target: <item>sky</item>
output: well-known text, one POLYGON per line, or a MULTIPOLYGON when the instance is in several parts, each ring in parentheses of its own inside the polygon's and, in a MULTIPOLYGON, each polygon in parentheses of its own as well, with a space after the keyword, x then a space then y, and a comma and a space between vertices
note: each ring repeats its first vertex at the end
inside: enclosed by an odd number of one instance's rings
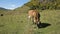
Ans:
POLYGON ((30 1, 28 0, 0 0, 0 7, 2 7, 8 9, 14 9, 18 7, 20 7, 26 3, 30 1))

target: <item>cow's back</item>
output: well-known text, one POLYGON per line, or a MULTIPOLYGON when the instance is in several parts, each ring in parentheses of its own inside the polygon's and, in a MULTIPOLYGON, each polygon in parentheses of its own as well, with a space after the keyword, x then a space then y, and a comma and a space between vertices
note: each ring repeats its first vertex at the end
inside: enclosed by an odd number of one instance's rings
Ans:
POLYGON ((30 10, 28 13, 30 17, 36 17, 38 14, 39 13, 35 10, 30 10))

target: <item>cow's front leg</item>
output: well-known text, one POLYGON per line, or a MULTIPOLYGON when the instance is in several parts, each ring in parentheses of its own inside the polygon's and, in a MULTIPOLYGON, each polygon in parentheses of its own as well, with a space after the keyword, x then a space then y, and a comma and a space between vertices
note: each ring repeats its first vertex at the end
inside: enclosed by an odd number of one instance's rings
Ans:
POLYGON ((34 24, 37 24, 37 20, 35 16, 34 19, 34 24))

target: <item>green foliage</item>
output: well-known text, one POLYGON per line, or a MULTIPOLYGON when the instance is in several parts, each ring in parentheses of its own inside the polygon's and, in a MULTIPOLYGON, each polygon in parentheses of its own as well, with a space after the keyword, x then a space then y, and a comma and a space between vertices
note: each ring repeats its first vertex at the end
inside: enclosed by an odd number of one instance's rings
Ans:
POLYGON ((60 6, 60 0, 31 0, 31 1, 25 4, 25 5, 30 7, 31 9, 31 6, 35 6, 35 8, 39 9, 59 9, 60 8, 59 4, 60 6), (38 5, 38 8, 37 7, 38 5), (44 8, 44 7, 45 7, 46 8, 44 8))

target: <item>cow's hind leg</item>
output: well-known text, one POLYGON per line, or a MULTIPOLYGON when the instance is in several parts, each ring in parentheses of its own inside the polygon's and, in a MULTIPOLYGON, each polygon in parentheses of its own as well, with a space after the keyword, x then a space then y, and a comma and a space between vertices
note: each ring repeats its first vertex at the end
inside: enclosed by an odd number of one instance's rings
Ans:
POLYGON ((34 17, 34 24, 37 24, 37 17, 34 17))

